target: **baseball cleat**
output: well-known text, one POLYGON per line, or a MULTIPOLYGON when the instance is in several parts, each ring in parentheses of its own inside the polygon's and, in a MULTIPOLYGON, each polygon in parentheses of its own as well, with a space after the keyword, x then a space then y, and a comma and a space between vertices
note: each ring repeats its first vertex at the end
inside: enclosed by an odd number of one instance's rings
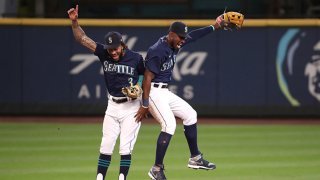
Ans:
POLYGON ((125 176, 123 176, 125 175, 121 173, 119 176, 118 180, 126 180, 125 176))
POLYGON ((97 174, 96 180, 103 180, 103 176, 100 172, 99 174, 97 174))
POLYGON ((153 180, 167 180, 165 176, 163 170, 164 172, 164 167, 163 165, 159 167, 157 166, 153 166, 148 173, 149 177, 153 180))
POLYGON ((211 170, 216 169, 216 165, 207 161, 208 160, 203 159, 202 154, 200 154, 194 157, 190 158, 189 159, 188 166, 189 168, 198 169, 211 170))

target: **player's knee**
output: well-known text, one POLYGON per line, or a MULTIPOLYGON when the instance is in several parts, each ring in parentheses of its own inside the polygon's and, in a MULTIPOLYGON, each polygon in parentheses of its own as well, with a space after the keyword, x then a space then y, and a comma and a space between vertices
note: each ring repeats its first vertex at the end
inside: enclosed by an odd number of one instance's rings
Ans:
POLYGON ((100 148, 100 153, 103 154, 108 155, 112 155, 113 153, 114 152, 105 148, 100 148))
POLYGON ((127 148, 125 149, 120 149, 119 152, 120 155, 126 155, 131 154, 132 150, 131 150, 127 148))
POLYGON ((183 124, 189 126, 187 125, 191 125, 197 123, 197 113, 193 108, 192 110, 188 112, 189 113, 185 115, 187 116, 183 119, 181 120, 183 120, 183 124))
POLYGON ((100 152, 101 154, 112 155, 113 154, 113 150, 112 146, 102 145, 100 147, 100 152))
POLYGON ((110 155, 114 154, 113 153, 114 147, 114 143, 111 143, 113 142, 107 140, 107 138, 103 137, 102 140, 100 147, 100 153, 110 155))
POLYGON ((162 126, 162 131, 172 135, 174 135, 176 128, 176 124, 169 124, 165 126, 162 126))

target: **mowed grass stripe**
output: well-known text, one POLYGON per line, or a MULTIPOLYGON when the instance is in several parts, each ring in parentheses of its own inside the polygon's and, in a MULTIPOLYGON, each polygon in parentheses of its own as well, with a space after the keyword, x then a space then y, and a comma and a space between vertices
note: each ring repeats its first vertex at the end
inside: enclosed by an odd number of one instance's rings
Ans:
MULTIPOLYGON (((169 179, 178 180, 199 179, 204 180, 215 179, 222 180, 279 179, 320 179, 320 174, 318 170, 320 166, 320 144, 319 140, 320 134, 320 125, 207 125, 198 125, 198 132, 199 146, 205 157, 217 164, 217 169, 213 171, 192 170, 187 167, 189 152, 181 124, 178 124, 176 132, 169 147, 165 160, 166 175, 169 179)), ((76 179, 81 180, 94 179, 95 175, 101 138, 101 124, 49 124, 43 123, 39 124, 33 123, 28 124, 2 123, 0 127, 0 180, 32 180, 37 179, 58 180, 76 179)), ((149 179, 147 173, 154 162, 156 142, 160 129, 158 125, 143 124, 132 157, 132 162, 128 179, 133 180, 149 179)), ((120 162, 117 142, 109 169, 108 179, 117 179, 118 175, 120 162)))

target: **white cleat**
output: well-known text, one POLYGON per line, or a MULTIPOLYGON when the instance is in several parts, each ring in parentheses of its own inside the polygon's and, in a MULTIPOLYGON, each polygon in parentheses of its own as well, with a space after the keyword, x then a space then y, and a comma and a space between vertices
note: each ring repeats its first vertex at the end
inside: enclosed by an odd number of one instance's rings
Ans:
POLYGON ((125 180, 125 178, 123 174, 122 173, 119 175, 119 179, 117 180, 125 180))
POLYGON ((99 174, 97 174, 96 180, 103 180, 103 176, 100 172, 99 174))

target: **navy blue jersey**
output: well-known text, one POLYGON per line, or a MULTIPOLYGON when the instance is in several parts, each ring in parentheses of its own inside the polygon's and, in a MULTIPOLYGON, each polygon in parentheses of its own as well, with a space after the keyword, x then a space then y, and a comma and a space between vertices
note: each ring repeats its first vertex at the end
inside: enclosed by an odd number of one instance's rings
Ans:
MULTIPOLYGON (((173 69, 176 61, 176 57, 180 49, 172 49, 166 41, 166 36, 163 36, 152 46, 149 48, 146 57, 146 68, 152 72, 153 72, 155 76, 152 82, 160 82, 167 83, 171 82, 173 69)), ((207 27, 201 28, 194 30, 187 34, 192 38, 187 38, 182 46, 182 47, 190 43, 195 41, 200 38, 208 34, 214 30, 213 26, 209 26, 207 27)))
POLYGON ((126 97, 120 90, 124 87, 130 86, 130 83, 136 84, 138 82, 139 76, 144 74, 144 66, 143 57, 138 53, 128 49, 126 49, 123 57, 121 57, 119 61, 115 61, 110 57, 105 48, 103 44, 98 43, 94 54, 99 57, 99 59, 103 67, 105 83, 106 83, 107 89, 110 95, 117 97, 126 97))

